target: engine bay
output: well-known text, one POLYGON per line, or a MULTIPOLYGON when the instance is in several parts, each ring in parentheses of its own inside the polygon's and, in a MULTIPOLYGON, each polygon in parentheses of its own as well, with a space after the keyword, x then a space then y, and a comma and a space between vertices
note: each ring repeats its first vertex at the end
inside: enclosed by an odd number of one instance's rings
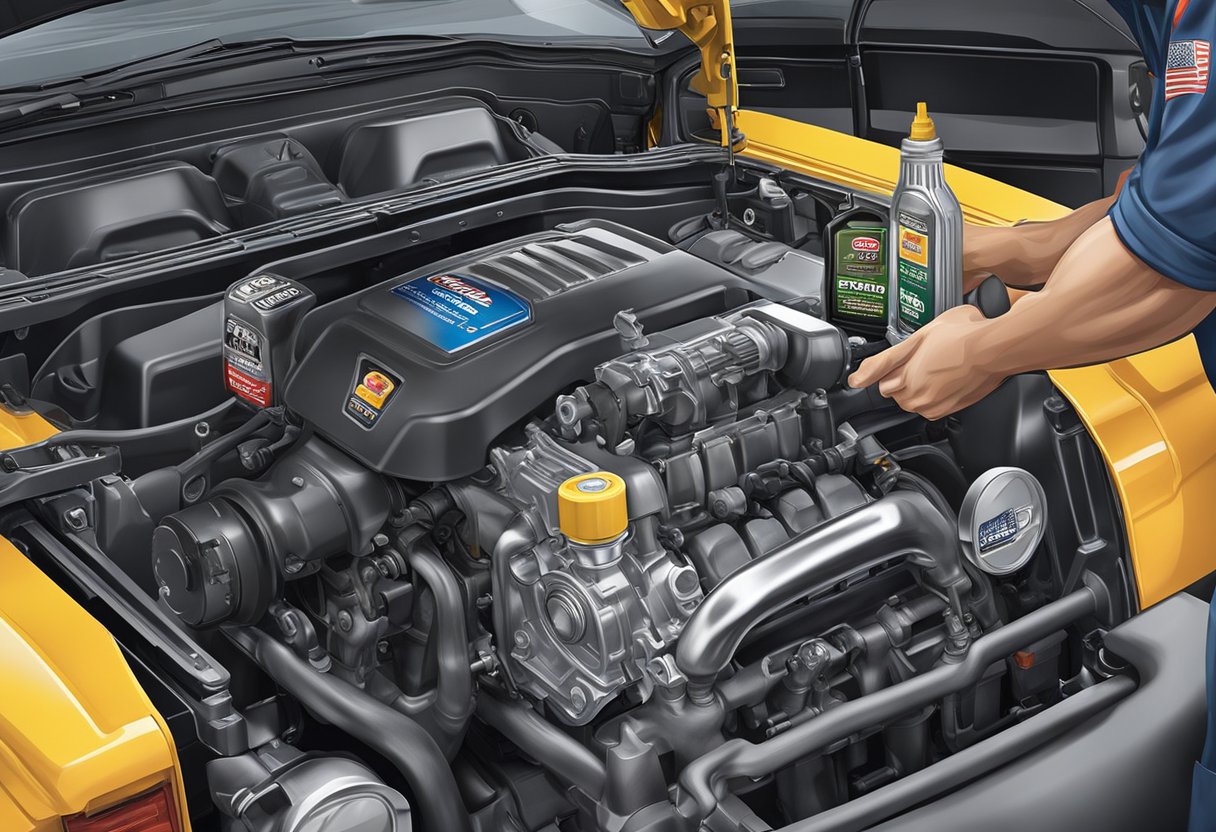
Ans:
POLYGON ((4 500, 32 500, 6 532, 90 590, 140 663, 166 667, 158 703, 198 733, 182 764, 205 769, 208 793, 192 796, 226 830, 302 829, 326 812, 366 812, 370 829, 645 830, 811 828, 886 786, 925 770, 1115 674, 1101 636, 1134 612, 1116 507, 1100 456, 1068 404, 1043 374, 1013 378, 977 407, 931 424, 844 382, 856 362, 884 347, 856 306, 842 314, 825 234, 841 217, 885 215, 883 201, 748 163, 663 159, 648 174, 578 173, 546 193, 544 207, 519 185, 427 221, 401 223, 280 258, 239 275, 216 269, 191 292, 81 313, 71 331, 32 332, 41 354, 26 394, 9 389, 10 401, 54 417, 67 429, 55 439, 3 456, 5 471, 29 473, 4 500))

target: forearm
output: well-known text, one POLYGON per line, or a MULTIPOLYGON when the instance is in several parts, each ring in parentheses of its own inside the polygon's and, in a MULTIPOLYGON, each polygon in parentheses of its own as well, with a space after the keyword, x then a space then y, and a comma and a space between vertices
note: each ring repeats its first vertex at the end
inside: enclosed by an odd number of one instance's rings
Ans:
POLYGON ((1187 334, 1216 307, 1216 293, 1192 289, 1158 274, 1127 251, 1119 240, 1109 219, 1103 218, 1081 236, 1060 259, 1044 289, 1020 300, 1008 314, 980 324, 969 346, 987 369, 1005 375, 1103 362, 1149 349, 1187 334))
POLYGON ((1086 205, 1057 220, 1011 227, 988 227, 968 225, 965 231, 965 272, 969 275, 995 274, 1007 285, 1015 287, 1034 287, 1043 285, 1067 250, 1088 230, 1104 218, 1116 199, 1112 196, 1086 205))

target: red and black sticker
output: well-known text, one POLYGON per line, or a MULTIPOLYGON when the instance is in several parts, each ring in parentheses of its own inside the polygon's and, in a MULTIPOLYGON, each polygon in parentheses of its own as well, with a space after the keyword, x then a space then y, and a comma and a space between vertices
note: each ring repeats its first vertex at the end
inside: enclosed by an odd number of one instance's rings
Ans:
POLYGON ((356 374, 345 405, 345 414, 367 429, 373 428, 386 407, 402 386, 401 377, 369 358, 363 357, 359 362, 356 374))
POLYGON ((235 395, 259 407, 269 407, 272 402, 272 384, 265 362, 266 345, 264 338, 257 330, 232 316, 228 316, 225 325, 223 356, 226 388, 235 395))
POLYGON ((259 407, 269 407, 272 400, 270 382, 256 379, 236 368, 231 364, 226 364, 225 373, 225 382, 228 390, 239 397, 259 407))

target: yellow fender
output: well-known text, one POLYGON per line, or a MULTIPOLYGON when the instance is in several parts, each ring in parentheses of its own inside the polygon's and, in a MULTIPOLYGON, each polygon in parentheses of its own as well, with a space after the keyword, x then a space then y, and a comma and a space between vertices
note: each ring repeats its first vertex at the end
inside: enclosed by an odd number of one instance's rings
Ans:
POLYGON ((104 810, 138 794, 167 785, 174 795, 180 830, 190 831, 174 742, 165 724, 132 673, 112 636, 10 542, 0 537, 0 732, 0 828, 7 832, 61 832, 61 816, 104 810))

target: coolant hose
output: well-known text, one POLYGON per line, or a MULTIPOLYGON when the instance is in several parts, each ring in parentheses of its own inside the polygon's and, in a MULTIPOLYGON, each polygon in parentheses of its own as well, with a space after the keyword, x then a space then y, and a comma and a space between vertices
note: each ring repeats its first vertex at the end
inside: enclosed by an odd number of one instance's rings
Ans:
POLYGON ((432 722, 446 756, 450 759, 455 755, 474 710, 475 697, 469 652, 465 599, 457 579, 427 537, 419 534, 411 539, 405 534, 400 541, 404 558, 413 573, 430 589, 435 603, 436 619, 430 635, 435 641, 438 667, 434 701, 418 718, 432 722))
POLYGON ((491 571, 493 604, 492 613, 494 632, 499 664, 504 679, 510 688, 514 690, 514 681, 511 676, 510 650, 513 636, 507 623, 512 620, 508 606, 511 601, 511 594, 507 591, 511 581, 510 562, 512 558, 536 545, 537 536, 525 514, 520 512, 510 521, 500 537, 492 554, 491 571))
POLYGON ((335 726, 381 754, 398 769, 408 784, 419 807, 425 829, 457 832, 472 832, 472 823, 460 796, 451 767, 431 735, 413 720, 333 675, 318 672, 297 656, 289 647, 256 628, 233 628, 223 630, 242 649, 277 683, 316 717, 335 726))
POLYGON ((478 701, 477 710, 479 717, 562 781, 579 789, 592 799, 597 800, 603 795, 606 782, 606 765, 589 750, 573 738, 542 718, 524 701, 508 702, 485 693, 478 701))
POLYGON ((731 574, 711 591, 686 624, 676 651, 676 663, 689 682, 688 693, 695 702, 707 702, 712 696, 712 687, 718 675, 727 667, 744 638, 757 624, 781 608, 834 585, 848 577, 902 557, 922 571, 925 582, 954 602, 965 598, 972 584, 962 565, 956 530, 925 495, 912 491, 894 493, 813 528, 731 574))

